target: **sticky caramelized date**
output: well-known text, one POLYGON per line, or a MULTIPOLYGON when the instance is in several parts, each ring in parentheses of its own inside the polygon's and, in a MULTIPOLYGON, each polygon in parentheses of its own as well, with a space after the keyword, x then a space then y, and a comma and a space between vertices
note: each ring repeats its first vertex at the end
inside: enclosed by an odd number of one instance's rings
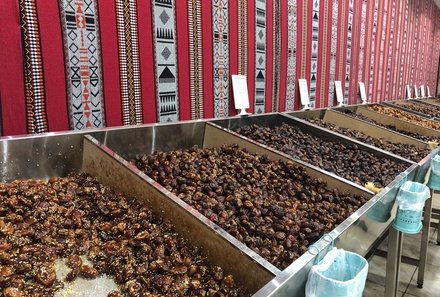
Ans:
POLYGON ((22 180, 9 183, 0 183, 0 192, 4 196, 0 200, 0 290, 0 296, 10 297, 33 296, 52 296, 63 287, 63 282, 57 279, 55 271, 55 259, 62 258, 70 269, 63 281, 74 281, 79 277, 92 279, 105 274, 113 278, 118 285, 118 291, 109 292, 109 297, 130 296, 196 296, 202 291, 206 292, 214 285, 222 289, 220 293, 227 297, 246 296, 234 282, 231 289, 221 287, 223 280, 217 277, 218 267, 208 266, 206 260, 196 247, 189 247, 186 241, 175 232, 172 226, 155 217, 149 208, 134 198, 111 191, 86 174, 73 174, 65 178, 52 178, 47 181, 35 180, 22 180), (203 278, 196 274, 196 271, 204 271, 203 278), (190 286, 191 282, 199 283, 195 286, 190 286), (86 264, 83 259, 92 262, 86 264))

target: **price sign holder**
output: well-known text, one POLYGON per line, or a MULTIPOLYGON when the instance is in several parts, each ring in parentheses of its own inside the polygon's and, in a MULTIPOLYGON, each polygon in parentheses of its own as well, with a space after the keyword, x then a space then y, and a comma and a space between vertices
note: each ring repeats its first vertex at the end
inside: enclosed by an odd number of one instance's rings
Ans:
POLYGON ((427 93, 427 97, 431 97, 430 90, 429 86, 427 84, 426 89, 427 93))
POLYGON ((410 85, 406 85, 406 93, 407 99, 412 99, 412 94, 411 87, 410 85))
POLYGON ((363 104, 367 104, 368 101, 366 95, 365 84, 362 82, 357 83, 359 84, 359 88, 361 100, 362 105, 363 104))
POLYGON ((417 98, 415 99, 419 98, 418 93, 417 85, 414 85, 414 98, 417 98))
POLYGON ((247 86, 247 80, 245 75, 233 75, 231 76, 232 80, 232 85, 233 89, 234 101, 235 108, 239 111, 238 115, 243 116, 241 115, 246 115, 250 114, 246 112, 246 109, 249 108, 249 98, 247 86))
POLYGON ((310 109, 310 99, 308 91, 307 80, 305 79, 298 79, 299 90, 300 94, 301 103, 303 107, 304 111, 306 109, 310 109))
POLYGON ((420 88, 420 94, 421 98, 425 98, 425 90, 424 85, 421 85, 420 88))
POLYGON ((336 100, 338 104, 338 106, 343 106, 344 104, 344 100, 342 88, 342 84, 341 81, 334 81, 335 90, 336 94, 336 100))

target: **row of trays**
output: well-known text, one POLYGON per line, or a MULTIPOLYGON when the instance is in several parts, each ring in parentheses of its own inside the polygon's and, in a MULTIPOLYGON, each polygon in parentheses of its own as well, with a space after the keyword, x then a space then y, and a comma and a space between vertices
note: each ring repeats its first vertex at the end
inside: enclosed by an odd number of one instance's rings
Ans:
MULTIPOLYGON (((337 246, 363 255, 367 254, 387 229, 395 216, 394 200, 400 185, 407 180, 423 180, 427 172, 430 160, 438 149, 431 150, 435 139, 440 137, 440 131, 428 128, 374 111, 377 105, 369 105, 242 117, 236 117, 218 120, 147 125, 78 132, 56 133, 36 136, 4 138, 0 141, 2 181, 17 179, 41 179, 83 172, 95 177, 100 183, 143 201, 152 209, 155 215, 174 226, 176 232, 183 236, 191 246, 199 247, 211 265, 221 266, 226 273, 231 274, 243 290, 243 296, 302 296, 308 272, 319 252, 324 254, 332 242, 337 246), (222 205, 213 208, 208 205, 213 197, 222 205), (272 196, 278 197, 269 203, 262 198, 272 196), (301 214, 310 219, 301 220, 295 216, 301 214), (302 233, 294 239, 288 235, 302 233), (388 209, 390 213, 382 215, 383 209, 388 209), (371 187, 366 187, 367 182, 371 182, 371 187), (389 146, 380 147, 385 142, 389 146)), ((88 289, 85 285, 76 293, 79 297, 88 289)))

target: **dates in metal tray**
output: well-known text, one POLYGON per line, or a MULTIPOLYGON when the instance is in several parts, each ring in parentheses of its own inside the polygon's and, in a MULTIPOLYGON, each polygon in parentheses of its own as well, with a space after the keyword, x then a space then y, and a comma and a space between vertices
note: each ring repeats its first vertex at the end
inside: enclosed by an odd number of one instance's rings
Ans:
POLYGON ((369 144, 382 149, 416 162, 420 161, 424 157, 430 153, 430 149, 420 149, 413 145, 401 143, 395 143, 389 142, 384 139, 379 139, 371 137, 359 131, 354 130, 340 127, 336 125, 325 122, 320 119, 308 119, 308 121, 314 124, 328 129, 344 135, 358 140, 364 143, 369 144))
POLYGON ((24 180, 0 184, 0 296, 8 297, 27 296, 53 296, 55 292, 63 287, 63 283, 55 275, 55 260, 60 257, 65 258, 70 269, 65 281, 73 281, 76 277, 93 278, 101 274, 106 274, 114 279, 120 291, 109 292, 109 297, 128 296, 244 296, 231 275, 225 275, 220 267, 208 265, 198 248, 188 246, 185 240, 173 231, 173 227, 154 217, 150 209, 134 198, 128 198, 105 187, 89 176, 82 174, 61 178, 53 178, 48 181, 34 180, 24 180), (94 266, 85 265, 79 255, 85 256, 94 266))
POLYGON ((305 132, 298 127, 285 124, 274 128, 262 127, 256 125, 246 126, 239 129, 238 133, 285 153, 291 156, 319 167, 325 170, 336 174, 363 186, 369 182, 374 183, 377 188, 382 188, 388 184, 401 172, 405 171, 406 165, 383 157, 379 157, 371 153, 361 150, 356 143, 347 145, 337 142, 326 141, 311 134, 305 132))
POLYGON ((296 165, 290 161, 271 161, 267 157, 250 153, 236 145, 214 148, 179 150, 168 152, 159 152, 152 155, 140 155, 133 161, 137 167, 233 236, 279 268, 284 269, 307 250, 308 246, 333 229, 366 202, 367 198, 328 188, 324 181, 309 177, 304 168, 296 165))

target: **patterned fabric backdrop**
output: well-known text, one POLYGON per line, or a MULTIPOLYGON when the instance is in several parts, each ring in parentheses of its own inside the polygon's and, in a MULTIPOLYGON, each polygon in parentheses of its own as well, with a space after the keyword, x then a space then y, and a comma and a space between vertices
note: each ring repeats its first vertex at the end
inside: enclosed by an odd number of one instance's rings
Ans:
POLYGON ((300 109, 300 99, 297 82, 299 78, 307 79, 310 91, 311 105, 317 107, 333 106, 335 102, 334 81, 341 80, 345 103, 352 104, 359 102, 358 82, 364 82, 369 101, 376 102, 405 98, 405 85, 428 85, 434 94, 440 53, 440 11, 432 0, 207 0, 120 0, 110 1, 88 0, 1 0, 2 18, 0 28, 1 59, 0 88, 0 124, 2 136, 159 122, 230 116, 235 114, 230 75, 235 74, 247 75, 250 104, 249 112, 258 113, 300 109))

